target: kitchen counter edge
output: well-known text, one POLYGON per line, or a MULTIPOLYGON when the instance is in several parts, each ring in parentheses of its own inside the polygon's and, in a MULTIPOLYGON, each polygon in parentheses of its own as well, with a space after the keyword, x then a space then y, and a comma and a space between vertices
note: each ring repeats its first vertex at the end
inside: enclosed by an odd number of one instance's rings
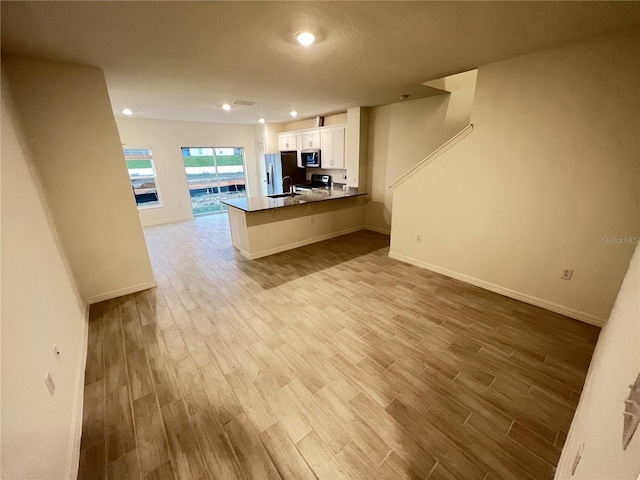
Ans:
POLYGON ((347 191, 332 189, 315 188, 309 191, 302 192, 298 191, 298 195, 291 197, 275 198, 271 198, 264 196, 239 198, 235 199, 222 200, 222 203, 249 213, 308 204, 326 201, 357 197, 367 195, 365 192, 358 192, 355 188, 347 191))

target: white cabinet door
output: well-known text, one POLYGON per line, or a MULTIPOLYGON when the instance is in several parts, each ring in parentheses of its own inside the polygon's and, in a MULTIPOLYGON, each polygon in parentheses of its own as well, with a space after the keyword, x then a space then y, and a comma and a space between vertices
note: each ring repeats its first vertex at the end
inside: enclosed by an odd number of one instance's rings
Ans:
POLYGON ((278 135, 278 143, 280 151, 290 151, 297 150, 296 139, 296 133, 282 133, 278 135))
POLYGON ((287 134, 279 134, 278 137, 278 149, 279 151, 283 151, 287 150, 287 134))
POLYGON ((321 160, 322 168, 333 169, 345 169, 345 127, 343 126, 327 129, 323 129, 321 134, 322 150, 321 160))
POLYGON ((303 144, 302 149, 314 149, 321 148, 320 134, 320 130, 311 130, 303 132, 303 144))
POLYGON ((332 129, 323 129, 321 133, 321 143, 322 147, 321 154, 321 168, 334 168, 333 142, 332 137, 332 129))
POLYGON ((341 169, 345 169, 345 127, 336 127, 331 130, 332 145, 333 167, 331 168, 341 169))
MULTIPOLYGON (((297 163, 298 167, 303 168, 305 167, 302 163, 301 152, 302 148, 298 148, 297 151, 297 163)), ((297 133, 295 134, 296 140, 296 145, 298 145, 302 146, 303 144, 303 134, 301 133, 297 133)))

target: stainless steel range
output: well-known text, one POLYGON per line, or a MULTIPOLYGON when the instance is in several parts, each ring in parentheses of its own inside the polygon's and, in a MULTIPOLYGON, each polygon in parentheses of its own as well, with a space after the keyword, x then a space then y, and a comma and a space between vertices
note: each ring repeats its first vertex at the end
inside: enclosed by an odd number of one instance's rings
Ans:
POLYGON ((331 187, 331 175, 312 174, 310 183, 298 184, 294 185, 298 189, 307 189, 316 188, 331 187))

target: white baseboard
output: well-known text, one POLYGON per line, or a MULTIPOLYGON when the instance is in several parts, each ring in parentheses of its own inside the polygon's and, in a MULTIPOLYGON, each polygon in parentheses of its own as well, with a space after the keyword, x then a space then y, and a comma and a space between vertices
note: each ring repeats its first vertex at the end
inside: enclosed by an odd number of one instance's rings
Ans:
POLYGON ((364 226, 358 226, 336 232, 330 233, 315 237, 292 243, 251 254, 241 249, 238 249, 245 258, 252 260, 282 252, 333 238, 358 231, 362 230, 364 226))
POLYGON ((365 225, 364 224, 363 229, 369 230, 374 232, 379 233, 386 235, 390 235, 391 234, 391 230, 382 228, 369 225, 365 225))
POLYGON ((67 455, 66 478, 77 478, 79 465, 83 417, 84 377, 88 347, 88 331, 90 306, 86 303, 85 310, 85 320, 80 337, 80 341, 79 350, 76 361, 76 372, 75 387, 73 402, 73 407, 70 427, 69 450, 67 455))
POLYGON ((140 284, 116 290, 93 296, 87 300, 88 304, 92 304, 134 293, 156 287, 158 282, 154 281, 140 284))
POLYGON ((146 222, 141 222, 143 227, 149 226, 158 225, 183 221, 195 219, 193 215, 187 215, 189 216, 176 217, 154 220, 146 222))
POLYGON ((390 251, 389 257, 435 272, 493 292, 533 305, 576 319, 595 326, 602 327, 606 322, 606 320, 584 312, 536 297, 495 284, 463 274, 456 272, 394 252, 390 251))

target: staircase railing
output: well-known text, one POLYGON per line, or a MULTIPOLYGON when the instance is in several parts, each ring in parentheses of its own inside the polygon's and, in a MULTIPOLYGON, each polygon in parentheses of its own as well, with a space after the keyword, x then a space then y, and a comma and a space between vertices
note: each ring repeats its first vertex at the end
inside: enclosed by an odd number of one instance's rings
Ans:
POLYGON ((396 187, 405 181, 415 173, 430 163, 456 143, 473 131, 473 124, 469 124, 463 129, 450 139, 413 167, 404 174, 389 185, 388 188, 394 188, 396 187))

